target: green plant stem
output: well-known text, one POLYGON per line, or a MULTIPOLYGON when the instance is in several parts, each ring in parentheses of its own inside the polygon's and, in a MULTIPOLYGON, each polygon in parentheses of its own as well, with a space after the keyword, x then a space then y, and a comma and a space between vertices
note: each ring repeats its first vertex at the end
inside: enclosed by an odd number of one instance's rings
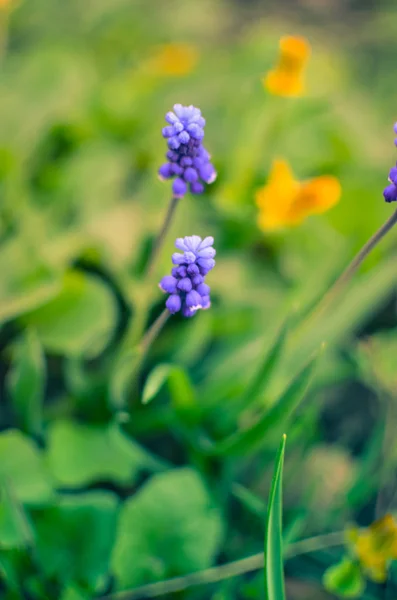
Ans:
MULTIPOLYGON (((178 592, 194 586, 215 583, 250 572, 262 569, 264 565, 264 553, 260 552, 252 556, 198 572, 142 586, 131 590, 127 590, 101 597, 101 600, 135 600, 147 598, 152 598, 167 594, 178 592)), ((302 554, 325 549, 329 547, 343 545, 344 541, 344 532, 341 531, 305 539, 289 545, 286 549, 284 554, 286 558, 291 558, 302 554)))
POLYGON ((365 259, 370 253, 381 241, 397 222, 397 209, 389 218, 368 241, 362 248, 326 294, 309 319, 320 316, 333 302, 338 296, 343 289, 349 282, 365 259))
POLYGON ((140 354, 144 358, 149 350, 152 344, 157 337, 167 321, 171 314, 168 309, 164 309, 163 311, 151 326, 142 339, 139 345, 140 354))
POLYGON ((175 197, 172 197, 161 229, 154 244, 148 263, 146 272, 148 279, 152 276, 159 255, 165 240, 167 234, 171 224, 178 204, 180 199, 175 197))

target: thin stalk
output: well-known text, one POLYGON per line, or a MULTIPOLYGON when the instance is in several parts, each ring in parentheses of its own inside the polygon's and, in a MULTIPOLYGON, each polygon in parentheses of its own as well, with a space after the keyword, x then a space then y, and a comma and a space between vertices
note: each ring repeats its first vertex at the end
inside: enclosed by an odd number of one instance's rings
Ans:
POLYGON ((148 277, 152 276, 159 255, 163 245, 174 216, 176 208, 180 199, 175 197, 172 197, 161 229, 154 244, 148 263, 146 272, 148 277))
POLYGON ((343 289, 349 282, 365 259, 370 253, 381 241, 397 222, 397 209, 389 218, 368 241, 362 248, 326 294, 314 312, 310 317, 316 317, 323 313, 333 302, 343 289))
POLYGON ((143 364, 150 348, 164 326, 170 316, 168 309, 164 309, 163 311, 145 334, 137 348, 137 355, 135 363, 132 367, 130 375, 131 389, 131 403, 136 394, 138 378, 143 364))
POLYGON ((152 344, 157 337, 167 321, 171 313, 165 308, 156 320, 151 326, 144 336, 142 340, 139 345, 139 350, 142 357, 146 355, 152 344))
MULTIPOLYGON (((194 586, 215 583, 250 572, 262 569, 264 565, 264 553, 260 552, 252 556, 198 572, 142 586, 133 590, 129 590, 118 592, 102 597, 101 600, 135 600, 147 598, 152 598, 167 594, 178 592, 194 586)), ((288 546, 284 553, 286 558, 291 558, 302 554, 325 549, 329 547, 343 545, 344 541, 344 531, 314 537, 299 541, 288 546)))

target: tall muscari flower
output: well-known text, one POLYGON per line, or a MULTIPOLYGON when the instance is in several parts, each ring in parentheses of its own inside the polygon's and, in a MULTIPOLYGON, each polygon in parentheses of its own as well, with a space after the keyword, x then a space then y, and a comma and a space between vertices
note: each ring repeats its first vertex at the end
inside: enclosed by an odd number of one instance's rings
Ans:
MULTIPOLYGON (((396 166, 391 168, 389 175, 389 184, 384 190, 383 195, 386 202, 390 202, 397 201, 397 163, 396 166)), ((394 127, 394 131, 397 135, 397 123, 395 123, 394 127)), ((397 139, 395 139, 395 144, 397 147, 397 139)))
POLYGON ((309 42, 304 37, 286 36, 280 39, 279 46, 280 50, 278 62, 275 68, 269 72, 263 80, 264 87, 272 94, 285 97, 302 96, 305 92, 305 87, 304 74, 311 50, 309 42))
POLYGON ((174 179, 172 188, 174 197, 181 198, 187 193, 188 187, 193 194, 203 194, 205 183, 210 184, 216 179, 216 171, 210 160, 210 156, 203 144, 205 120, 201 115, 201 111, 193 106, 183 106, 179 104, 174 104, 174 111, 168 112, 165 118, 169 125, 163 128, 162 135, 166 139, 169 150, 166 154, 168 161, 159 168, 159 175, 161 179, 174 179))
POLYGON ((267 184, 258 190, 256 194, 256 203, 259 208, 258 225, 264 232, 299 225, 304 219, 313 214, 319 214, 325 212, 338 202, 341 194, 341 187, 337 178, 326 175, 302 182, 296 180, 287 162, 283 160, 276 160, 273 164, 267 184))
POLYGON ((202 238, 196 235, 176 239, 175 247, 183 252, 172 254, 173 267, 170 275, 163 277, 159 285, 160 289, 169 295, 165 304, 171 314, 181 311, 184 317, 192 317, 200 309, 206 309, 210 307, 210 288, 205 282, 205 278, 208 273, 215 265, 214 257, 216 252, 212 246, 214 241, 213 237, 202 238))

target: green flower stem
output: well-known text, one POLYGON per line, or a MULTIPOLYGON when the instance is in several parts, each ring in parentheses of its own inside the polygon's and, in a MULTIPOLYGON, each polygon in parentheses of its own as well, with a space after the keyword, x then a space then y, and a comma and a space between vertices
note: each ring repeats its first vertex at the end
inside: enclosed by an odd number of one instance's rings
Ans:
POLYGON ((158 336, 171 314, 168 309, 164 309, 163 311, 145 334, 137 347, 137 354, 136 359, 132 367, 130 376, 131 386, 130 402, 133 403, 136 395, 135 393, 137 389, 138 378, 144 362, 152 344, 158 336))
MULTIPOLYGON (((254 555, 222 565, 186 575, 142 586, 133 590, 127 590, 104 596, 99 600, 142 600, 146 598, 152 598, 181 591, 191 587, 214 583, 262 569, 264 565, 264 553, 260 552, 254 555)), ((344 545, 345 533, 341 531, 305 539, 289 545, 285 550, 284 554, 286 558, 290 558, 307 553, 322 550, 334 546, 344 545)))
POLYGON ((159 256, 171 224, 180 198, 172 197, 161 229, 154 244, 148 263, 146 272, 149 279, 152 276, 159 256))
POLYGON ((397 209, 389 218, 368 241, 362 248, 326 294, 310 317, 310 320, 315 317, 319 316, 328 309, 350 281, 365 259, 370 253, 382 240, 397 222, 397 209))
POLYGON ((139 345, 139 348, 141 356, 145 357, 150 348, 152 344, 159 334, 166 323, 171 314, 168 309, 164 309, 163 311, 156 320, 151 326, 144 336, 142 340, 139 345))

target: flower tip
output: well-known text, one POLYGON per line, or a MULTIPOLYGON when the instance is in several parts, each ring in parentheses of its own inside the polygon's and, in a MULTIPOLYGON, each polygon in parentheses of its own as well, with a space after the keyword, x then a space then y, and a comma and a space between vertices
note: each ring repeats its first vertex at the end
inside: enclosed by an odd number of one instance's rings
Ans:
POLYGON ((290 35, 288 36, 283 36, 280 40, 279 45, 281 52, 288 54, 298 59, 306 59, 310 55, 311 51, 311 46, 309 42, 306 37, 300 36, 294 36, 290 35))

